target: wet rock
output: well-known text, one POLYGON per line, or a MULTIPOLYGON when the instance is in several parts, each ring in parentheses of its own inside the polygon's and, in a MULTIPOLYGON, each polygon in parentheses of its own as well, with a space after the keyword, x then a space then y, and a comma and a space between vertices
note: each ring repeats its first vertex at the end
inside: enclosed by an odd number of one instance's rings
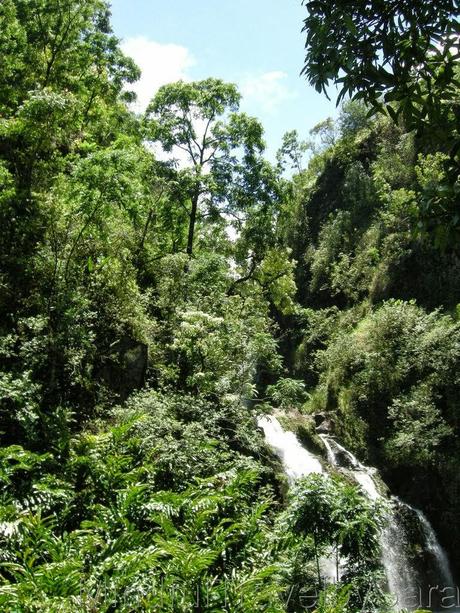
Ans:
POLYGON ((322 421, 316 428, 316 432, 319 434, 331 434, 333 433, 335 429, 335 425, 333 420, 328 418, 322 421))

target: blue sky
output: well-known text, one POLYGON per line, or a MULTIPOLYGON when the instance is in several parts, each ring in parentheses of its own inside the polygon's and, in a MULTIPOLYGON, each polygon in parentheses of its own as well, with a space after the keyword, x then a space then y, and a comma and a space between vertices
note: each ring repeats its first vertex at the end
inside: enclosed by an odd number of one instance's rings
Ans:
POLYGON ((304 36, 301 31, 305 10, 297 0, 112 0, 112 22, 116 35, 122 39, 125 52, 133 57, 143 71, 143 77, 136 86, 141 110, 161 84, 180 79, 197 80, 209 77, 218 77, 237 84, 243 96, 241 109, 260 119, 264 125, 270 157, 275 153, 286 130, 297 129, 301 137, 307 137, 310 129, 326 117, 336 115, 335 102, 315 92, 300 75, 304 54, 304 36))

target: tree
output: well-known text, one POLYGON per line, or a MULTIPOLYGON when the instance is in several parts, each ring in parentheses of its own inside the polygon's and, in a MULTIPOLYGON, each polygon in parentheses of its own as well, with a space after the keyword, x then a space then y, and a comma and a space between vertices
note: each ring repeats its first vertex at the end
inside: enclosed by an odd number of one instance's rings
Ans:
POLYGON ((109 20, 110 14, 108 3, 102 0, 5 0, 0 8, 0 21, 2 25, 0 37, 0 49, 2 56, 2 66, 0 70, 0 78, 5 79, 5 85, 0 93, 0 107, 15 108, 32 90, 54 88, 71 91, 81 98, 86 116, 90 115, 99 98, 114 102, 121 92, 124 81, 133 82, 140 74, 131 59, 124 56, 112 31, 109 20))
POLYGON ((408 3, 397 0, 389 4, 379 0, 354 2, 347 0, 331 3, 326 0, 304 1, 309 14, 304 23, 307 53, 303 72, 318 91, 325 91, 330 82, 340 86, 339 100, 349 94, 379 109, 383 101, 387 104, 394 102, 400 103, 399 109, 388 109, 391 114, 402 113, 410 129, 440 118, 440 113, 445 113, 449 104, 456 95, 457 80, 455 76, 456 63, 459 56, 455 45, 460 29, 456 17, 458 13, 458 3, 452 0, 431 3, 420 0, 408 3))
POLYGON ((301 173, 303 169, 302 163, 306 152, 310 146, 308 142, 300 139, 297 130, 287 131, 283 136, 281 146, 276 155, 277 163, 281 171, 285 171, 287 166, 296 173, 301 173))
MULTIPOLYGON (((292 495, 291 503, 287 511, 288 524, 294 533, 307 537, 311 535, 313 542, 313 554, 315 560, 318 584, 322 585, 321 559, 325 556, 335 557, 337 582, 339 578, 339 561, 345 562, 345 573, 350 583, 358 585, 362 581, 370 586, 374 584, 374 578, 378 574, 380 546, 378 538, 383 519, 382 513, 378 504, 371 501, 354 485, 350 485, 336 477, 332 478, 314 474, 298 480, 292 495)), ((374 596, 379 597, 378 592, 374 596)))
POLYGON ((295 287, 292 278, 292 264, 289 250, 282 246, 278 233, 278 226, 289 191, 287 184, 280 176, 280 170, 263 158, 264 144, 262 127, 258 120, 238 111, 240 96, 235 85, 211 78, 193 83, 178 82, 161 87, 146 110, 145 133, 150 142, 161 146, 164 152, 169 155, 169 165, 178 167, 176 177, 178 188, 176 194, 188 218, 188 228, 185 251, 189 259, 195 252, 197 226, 201 231, 200 235, 202 246, 223 252, 233 260, 235 274, 227 293, 232 296, 248 282, 253 282, 283 311, 292 310, 292 297, 295 287), (233 229, 233 240, 229 241, 226 230, 233 229), (179 165, 178 153, 183 158, 179 165))
POLYGON ((110 27, 108 4, 103 0, 16 0, 5 0, 0 7, 0 54, 2 58, 0 73, 0 113, 2 120, 0 135, 0 156, 7 180, 15 187, 8 196, 0 202, 0 224, 3 230, 0 239, 4 275, 13 300, 19 300, 30 279, 30 260, 43 235, 47 222, 48 208, 44 203, 56 176, 69 167, 65 160, 69 152, 86 154, 95 143, 107 145, 114 140, 116 131, 121 132, 121 125, 132 122, 122 101, 124 84, 135 80, 140 75, 132 60, 124 56, 110 27))
POLYGON ((319 138, 319 147, 315 144, 313 144, 313 150, 318 150, 320 151, 332 146, 336 143, 338 135, 334 120, 330 117, 322 121, 317 124, 311 129, 309 133, 315 140, 319 138))
POLYGON ((164 151, 170 154, 181 152, 186 156, 186 165, 180 172, 188 204, 189 225, 186 249, 187 255, 192 256, 197 222, 207 217, 219 219, 222 213, 233 215, 248 205, 248 198, 256 198, 253 194, 262 184, 261 170, 262 166, 261 155, 264 148, 262 127, 256 119, 238 112, 240 96, 235 85, 211 78, 202 81, 191 83, 178 82, 162 86, 151 102, 146 112, 146 135, 151 142, 160 144, 164 151))
POLYGON ((359 131, 372 125, 372 120, 368 117, 369 109, 365 104, 360 101, 349 100, 342 103, 341 111, 338 120, 338 124, 340 135, 343 137, 352 136, 358 133, 359 131))
POLYGON ((460 117, 458 61, 460 57, 457 45, 460 33, 458 1, 442 0, 436 3, 419 0, 409 3, 399 0, 389 3, 381 0, 359 1, 344 0, 332 3, 327 0, 303 0, 309 15, 304 22, 306 37, 306 58, 302 72, 317 90, 325 92, 331 83, 340 87, 338 102, 348 95, 369 105, 373 112, 385 112, 407 131, 415 131, 426 150, 442 150, 450 155, 445 164, 445 178, 439 188, 439 198, 425 198, 422 212, 425 225, 438 243, 455 242, 460 231, 460 218, 457 205, 460 188, 460 117))

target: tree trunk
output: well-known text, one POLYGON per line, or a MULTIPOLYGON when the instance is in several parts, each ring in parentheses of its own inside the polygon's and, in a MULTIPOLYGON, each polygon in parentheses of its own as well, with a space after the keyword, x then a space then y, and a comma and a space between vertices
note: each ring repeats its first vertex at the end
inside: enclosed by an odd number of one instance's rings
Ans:
POLYGON ((193 253, 193 245, 195 229, 198 206, 199 192, 200 191, 196 190, 195 191, 192 198, 192 205, 190 213, 190 217, 188 235, 187 247, 186 252, 189 257, 191 257, 193 253))
POLYGON ((317 537, 316 532, 313 533, 314 541, 314 547, 316 564, 317 570, 318 582, 320 590, 322 589, 322 583, 321 572, 319 555, 317 537))

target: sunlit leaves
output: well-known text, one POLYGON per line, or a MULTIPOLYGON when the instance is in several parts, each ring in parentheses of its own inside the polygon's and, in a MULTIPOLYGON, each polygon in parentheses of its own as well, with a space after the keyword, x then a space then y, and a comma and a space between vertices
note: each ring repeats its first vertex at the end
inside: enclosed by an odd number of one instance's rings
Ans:
MULTIPOLYGON (((415 131, 428 148, 448 151, 450 155, 444 187, 449 193, 446 214, 441 213, 438 227, 434 230, 436 243, 453 243, 458 237, 455 203, 457 199, 459 137, 458 103, 460 82, 458 78, 458 42, 460 31, 458 23, 458 4, 451 0, 435 3, 419 2, 396 2, 389 13, 383 2, 337 2, 332 6, 328 1, 304 2, 309 12, 305 25, 307 54, 303 71, 311 83, 320 91, 326 92, 330 83, 340 86, 339 101, 346 96, 363 101, 372 108, 372 113, 387 112, 391 119, 408 131, 415 131)), ((428 231, 433 231, 432 224, 427 222, 428 231)))

